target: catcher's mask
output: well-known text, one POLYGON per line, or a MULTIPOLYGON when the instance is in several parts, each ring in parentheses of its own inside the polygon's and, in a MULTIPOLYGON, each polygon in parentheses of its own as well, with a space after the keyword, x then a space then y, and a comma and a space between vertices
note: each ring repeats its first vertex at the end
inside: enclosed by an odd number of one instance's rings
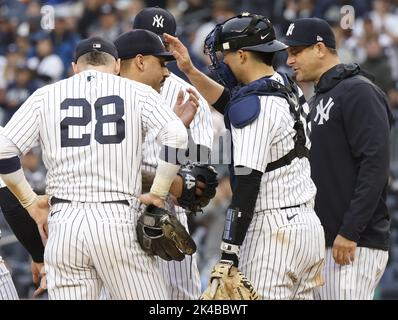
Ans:
POLYGON ((210 56, 211 63, 209 69, 213 77, 219 82, 228 88, 232 89, 237 86, 238 82, 235 76, 227 65, 223 61, 223 57, 216 52, 222 52, 230 50, 236 50, 241 49, 249 51, 264 52, 275 52, 287 49, 286 45, 276 39, 274 29, 269 19, 263 16, 249 13, 243 13, 216 25, 214 29, 210 32, 206 38, 204 48, 204 53, 210 56))

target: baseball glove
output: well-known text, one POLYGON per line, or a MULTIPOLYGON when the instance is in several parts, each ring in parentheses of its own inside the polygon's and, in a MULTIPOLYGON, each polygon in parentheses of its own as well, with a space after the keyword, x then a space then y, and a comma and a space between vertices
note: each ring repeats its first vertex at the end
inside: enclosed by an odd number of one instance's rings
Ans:
POLYGON ((138 240, 142 249, 148 254, 161 257, 163 259, 169 261, 173 260, 180 261, 184 259, 186 254, 191 255, 196 252, 196 244, 186 230, 183 225, 179 222, 175 216, 170 214, 167 210, 150 205, 142 215, 138 219, 136 228, 138 240))
POLYGON ((221 260, 220 262, 215 265, 210 276, 209 285, 200 297, 201 300, 257 300, 258 296, 250 281, 233 265, 232 261, 221 260))
POLYGON ((177 200, 179 205, 183 208, 191 212, 197 212, 201 210, 201 208, 205 207, 215 195, 218 184, 216 170, 210 165, 195 163, 197 164, 189 164, 181 167, 178 173, 183 179, 183 188, 181 196, 177 200), (200 197, 196 195, 196 190, 198 187, 198 181, 205 183, 205 189, 201 189, 203 193, 200 197))

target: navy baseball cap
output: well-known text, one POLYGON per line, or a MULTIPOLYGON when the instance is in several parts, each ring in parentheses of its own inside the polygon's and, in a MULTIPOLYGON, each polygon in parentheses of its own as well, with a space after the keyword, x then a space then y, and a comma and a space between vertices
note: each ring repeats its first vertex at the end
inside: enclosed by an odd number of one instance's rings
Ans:
POLYGON ((162 37, 163 40, 163 33, 167 33, 171 35, 175 36, 176 32, 176 21, 173 15, 168 11, 162 8, 158 7, 149 7, 141 10, 136 16, 133 23, 133 29, 142 29, 149 30, 162 37))
POLYGON ((289 46, 296 46, 311 45, 315 44, 319 42, 323 42, 326 47, 336 49, 336 42, 335 37, 333 31, 331 27, 325 20, 317 18, 303 18, 295 20, 291 23, 286 32, 285 37, 283 40, 284 43, 289 46))
POLYGON ((106 40, 100 37, 94 36, 96 37, 91 37, 87 39, 85 39, 79 42, 75 50, 75 58, 74 62, 76 63, 79 57, 89 52, 96 51, 103 52, 107 53, 111 55, 117 60, 118 58, 118 52, 115 46, 112 42, 106 40))
POLYGON ((175 60, 174 56, 166 50, 160 37, 154 33, 148 30, 136 29, 124 33, 118 37, 115 41, 115 45, 118 51, 119 56, 122 60, 127 59, 133 58, 139 54, 144 55, 151 55, 164 58, 166 61, 175 60))

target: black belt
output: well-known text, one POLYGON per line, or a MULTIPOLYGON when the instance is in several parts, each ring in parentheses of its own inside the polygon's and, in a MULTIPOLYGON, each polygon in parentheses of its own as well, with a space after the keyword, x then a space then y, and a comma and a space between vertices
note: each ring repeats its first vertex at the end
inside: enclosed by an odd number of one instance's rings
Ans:
MULTIPOLYGON (((52 206, 58 203, 71 203, 72 201, 70 200, 62 199, 54 197, 51 197, 50 203, 52 206)), ((115 201, 109 201, 99 202, 102 204, 108 203, 112 203, 121 204, 129 206, 130 205, 128 201, 126 200, 117 200, 115 201)), ((84 203, 83 201, 82 203, 84 203)))
POLYGON ((296 208, 298 208, 302 205, 296 205, 292 206, 285 207, 279 208, 282 210, 296 208))

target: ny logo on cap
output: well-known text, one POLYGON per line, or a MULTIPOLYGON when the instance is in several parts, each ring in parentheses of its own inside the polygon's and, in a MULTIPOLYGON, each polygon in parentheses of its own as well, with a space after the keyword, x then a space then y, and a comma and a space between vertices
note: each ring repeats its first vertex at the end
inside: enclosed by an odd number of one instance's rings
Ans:
POLYGON ((288 36, 292 35, 293 30, 295 27, 294 23, 291 23, 286 33, 286 36, 288 36))
POLYGON ((99 43, 94 43, 93 45, 93 49, 100 49, 101 48, 101 44, 99 43))
POLYGON ((321 36, 317 35, 317 41, 323 41, 323 38, 321 36))
POLYGON ((159 15, 155 15, 153 18, 153 23, 151 24, 157 28, 163 28, 163 25, 164 19, 162 15, 158 16, 159 15), (156 23, 156 27, 155 25, 156 23))

